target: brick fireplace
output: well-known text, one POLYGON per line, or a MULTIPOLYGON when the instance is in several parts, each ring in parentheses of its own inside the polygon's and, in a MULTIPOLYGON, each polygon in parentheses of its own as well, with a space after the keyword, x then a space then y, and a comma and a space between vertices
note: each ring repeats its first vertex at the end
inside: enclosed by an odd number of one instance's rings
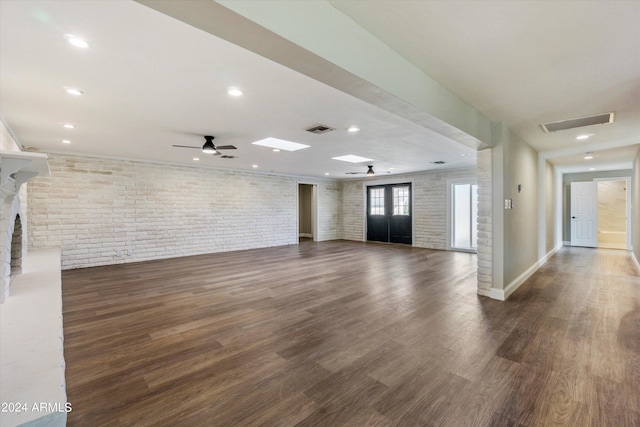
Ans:
POLYGON ((21 273, 23 258, 26 251, 25 213, 26 201, 26 186, 21 185, 37 175, 49 175, 47 156, 43 154, 14 151, 0 151, 0 303, 4 302, 9 295, 11 277, 21 273))

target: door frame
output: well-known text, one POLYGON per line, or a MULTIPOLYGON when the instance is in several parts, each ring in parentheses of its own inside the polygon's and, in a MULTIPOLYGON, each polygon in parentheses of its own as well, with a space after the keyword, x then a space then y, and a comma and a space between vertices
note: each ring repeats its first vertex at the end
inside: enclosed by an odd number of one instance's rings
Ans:
POLYGON ((626 250, 632 250, 632 223, 633 223, 631 215, 632 210, 631 195, 631 177, 627 176, 621 177, 594 178, 593 181, 597 182, 604 181, 626 181, 626 243, 627 245, 626 250))
POLYGON ((453 224, 452 205, 452 186, 455 184, 470 184, 477 185, 477 178, 474 176, 468 176, 470 177, 452 178, 446 180, 446 220, 447 224, 446 229, 446 250, 455 251, 477 253, 477 250, 458 248, 452 247, 453 224))
POLYGON ((318 223, 318 184, 313 182, 301 181, 297 181, 296 188, 296 196, 295 201, 296 205, 296 240, 299 241, 299 214, 300 216, 299 207, 299 187, 301 184, 308 185, 312 186, 311 214, 311 218, 312 236, 313 241, 319 241, 318 230, 319 230, 318 223))
POLYGON ((367 187, 371 186, 386 185, 392 185, 411 184, 411 189, 410 193, 411 213, 412 241, 411 246, 416 246, 415 229, 415 223, 416 219, 415 210, 415 178, 402 179, 397 177, 392 178, 370 178, 362 181, 362 220, 363 226, 362 241, 367 242, 367 187))

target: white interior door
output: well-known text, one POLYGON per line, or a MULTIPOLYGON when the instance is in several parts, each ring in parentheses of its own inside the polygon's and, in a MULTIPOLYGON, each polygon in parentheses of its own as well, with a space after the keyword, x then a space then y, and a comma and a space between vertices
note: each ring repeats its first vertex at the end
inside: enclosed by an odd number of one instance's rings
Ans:
POLYGON ((571 182, 571 246, 596 247, 598 243, 597 228, 597 182, 571 182))

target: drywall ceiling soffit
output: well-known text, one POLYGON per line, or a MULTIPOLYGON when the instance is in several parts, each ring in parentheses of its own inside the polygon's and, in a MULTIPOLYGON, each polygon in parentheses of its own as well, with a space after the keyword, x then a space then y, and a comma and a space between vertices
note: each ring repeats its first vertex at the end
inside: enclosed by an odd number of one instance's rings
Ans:
POLYGON ((598 171, 610 170, 631 169, 633 159, 640 149, 640 144, 627 145, 629 146, 581 152, 557 157, 547 158, 551 163, 565 171, 580 172, 586 172, 593 168, 598 171), (585 159, 587 152, 591 153, 592 159, 585 159), (622 162, 621 159, 628 159, 622 162))
POLYGON ((370 3, 345 0, 329 0, 330 4, 423 70, 492 120, 505 122, 514 132, 540 152, 580 146, 583 142, 574 139, 582 131, 595 133, 591 142, 625 145, 627 140, 640 135, 640 19, 640 1, 596 1, 510 2, 489 0, 480 2, 472 0, 418 2, 376 1, 373 8, 370 3), (615 110, 616 123, 544 134, 539 124, 601 113, 615 110))
MULTIPOLYGON (((367 57, 359 57, 358 71, 341 60, 349 56, 349 51, 340 52, 330 61, 313 51, 313 47, 308 44, 308 40, 321 41, 330 36, 325 27, 318 27, 317 37, 307 35, 297 38, 292 32, 284 36, 277 31, 294 25, 305 26, 305 22, 312 25, 305 27, 309 32, 318 16, 313 14, 306 8, 324 5, 324 2, 310 2, 292 3, 272 2, 255 7, 255 2, 197 2, 189 8, 182 7, 179 2, 150 0, 135 0, 140 3, 188 24, 263 56, 379 108, 417 124, 474 150, 488 148, 490 139, 490 122, 475 109, 465 104, 453 94, 389 49, 381 55, 373 55, 378 61, 380 56, 393 55, 409 73, 415 75, 421 87, 404 90, 395 90, 384 84, 372 84, 373 79, 379 83, 387 79, 395 84, 404 81, 396 76, 401 70, 395 69, 388 73, 377 71, 384 79, 362 78, 367 71, 385 66, 383 63, 367 65, 367 57), (280 14, 272 21, 265 24, 270 7, 280 7, 283 13, 294 9, 306 11, 295 19, 290 19, 282 26, 278 25, 282 18, 280 14), (431 101, 432 105, 428 107, 415 105, 425 101, 431 101), (403 98, 420 93, 411 103, 403 98), (439 109, 435 115, 425 109, 439 109), (437 116, 445 117, 457 126, 453 125, 437 116), (243 17, 248 10, 257 12, 243 17)), ((338 51, 348 39, 342 39, 343 43, 325 42, 331 53, 338 51)), ((362 30, 358 28, 349 30, 355 31, 362 30)), ((405 74, 404 79, 410 76, 405 74)))

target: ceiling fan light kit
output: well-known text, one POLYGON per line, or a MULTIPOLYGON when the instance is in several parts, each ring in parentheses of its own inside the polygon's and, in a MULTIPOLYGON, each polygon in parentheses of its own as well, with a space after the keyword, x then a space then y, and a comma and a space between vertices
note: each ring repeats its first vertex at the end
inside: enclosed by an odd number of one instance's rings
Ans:
POLYGON ((212 154, 215 156, 221 156, 221 158, 235 158, 235 156, 222 156, 220 150, 237 149, 235 146, 231 145, 220 146, 216 147, 213 143, 214 136, 204 135, 205 141, 202 147, 187 146, 179 145, 173 145, 173 147, 184 148, 201 149, 201 151, 208 154, 212 154))
POLYGON ((212 153, 217 153, 217 151, 212 141, 214 137, 212 136, 206 136, 204 137, 206 141, 202 147, 202 151, 205 153, 209 153, 214 154, 212 153))

